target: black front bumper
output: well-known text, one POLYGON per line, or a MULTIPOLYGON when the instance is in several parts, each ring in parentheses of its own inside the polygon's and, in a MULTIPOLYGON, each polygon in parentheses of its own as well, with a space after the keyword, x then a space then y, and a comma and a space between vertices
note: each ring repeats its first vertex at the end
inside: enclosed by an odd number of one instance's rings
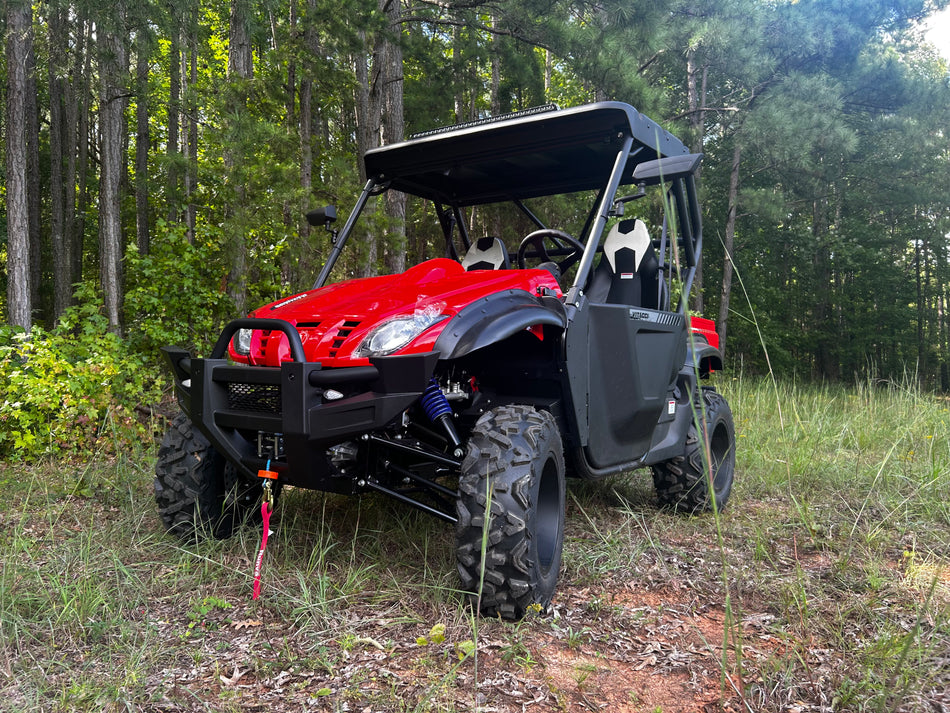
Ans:
MULTIPOLYGON (((270 469, 278 472, 282 483, 318 490, 350 493, 353 483, 330 462, 326 449, 387 426, 417 401, 427 387, 439 357, 438 353, 371 358, 368 366, 323 369, 320 363, 300 361, 284 362, 279 368, 236 365, 224 356, 231 336, 238 328, 279 329, 293 332, 299 346, 299 335, 286 321, 275 327, 273 320, 238 320, 229 324, 209 358, 193 358, 184 350, 174 347, 162 348, 174 375, 176 397, 183 411, 212 444, 246 478, 253 478, 270 463, 270 469), (267 457, 259 452, 259 436, 262 432, 282 444, 282 450, 267 457)), ((299 359, 304 350, 294 348, 292 336, 292 354, 299 359)))

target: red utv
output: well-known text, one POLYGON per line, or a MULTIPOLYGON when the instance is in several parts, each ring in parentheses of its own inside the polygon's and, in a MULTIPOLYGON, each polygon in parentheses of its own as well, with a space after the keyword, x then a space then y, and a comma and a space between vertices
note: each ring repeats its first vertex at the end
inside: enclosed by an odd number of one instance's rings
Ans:
POLYGON ((346 494, 380 492, 455 525, 461 585, 473 593, 480 588, 482 613, 518 619, 530 605, 548 606, 556 585, 563 543, 566 476, 594 479, 650 465, 660 503, 691 512, 721 508, 729 497, 734 475, 734 427, 728 403, 699 381, 723 366, 712 321, 686 316, 685 308, 702 246, 700 211, 694 177, 702 158, 629 105, 610 102, 564 110, 548 107, 434 131, 365 154, 366 186, 341 230, 334 230, 335 206, 315 210, 308 218, 331 231, 333 248, 312 289, 260 308, 226 326, 209 357, 195 358, 179 348, 165 347, 182 413, 166 433, 156 464, 155 494, 166 527, 182 537, 225 536, 260 505, 263 471, 282 485, 346 494), (445 237, 445 257, 427 260, 401 274, 327 282, 368 201, 386 191, 402 191, 425 206, 445 237), (642 205, 656 220, 628 217, 632 202, 651 195, 642 205))

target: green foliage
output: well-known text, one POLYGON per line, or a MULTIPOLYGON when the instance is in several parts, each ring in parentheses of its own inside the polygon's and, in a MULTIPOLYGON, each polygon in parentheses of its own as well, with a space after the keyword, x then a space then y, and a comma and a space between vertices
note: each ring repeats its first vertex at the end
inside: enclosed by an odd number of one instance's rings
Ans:
POLYGON ((186 239, 184 225, 169 225, 160 220, 159 232, 152 241, 150 254, 142 256, 133 248, 126 253, 127 288, 125 302, 129 348, 157 362, 160 346, 176 344, 197 352, 207 351, 213 345, 224 322, 233 315, 233 306, 222 288, 227 269, 223 264, 221 244, 200 234, 193 245, 186 239))
MULTIPOLYGON (((833 379, 874 368, 889 376, 916 362, 922 378, 950 389, 948 213, 947 63, 921 44, 912 20, 947 5, 947 1, 759 2, 755 0, 659 0, 655 2, 538 0, 402 5, 404 16, 392 22, 373 0, 276 1, 243 5, 253 56, 253 75, 239 81, 228 73, 230 8, 227 4, 206 2, 177 7, 129 6, 129 56, 147 54, 148 136, 136 136, 134 110, 129 110, 128 166, 142 140, 149 146, 146 176, 135 174, 127 187, 148 187, 151 255, 127 251, 124 314, 128 351, 155 361, 157 347, 171 342, 202 351, 214 340, 219 325, 236 312, 310 286, 330 248, 326 233, 300 225, 307 208, 334 202, 345 215, 359 190, 357 137, 380 127, 356 108, 354 58, 370 55, 379 36, 401 45, 403 106, 406 134, 551 101, 565 107, 599 99, 625 100, 691 143, 702 141, 705 244, 703 284, 709 317, 718 306, 724 257, 718 237, 724 233, 733 147, 742 147, 734 261, 749 297, 732 293, 727 355, 764 371, 760 327, 776 367, 833 379), (184 240, 185 203, 197 213, 195 245, 184 240), (304 88, 310 88, 309 146, 301 145, 304 88), (689 97, 687 65, 705 95, 689 97), (171 97, 172 75, 183 83, 180 97, 171 97), (302 180, 303 155, 313 158, 307 181, 302 180), (198 143, 185 149, 186 134, 193 128, 198 143), (706 108, 698 118, 691 100, 706 108)), ((34 311, 40 324, 54 325, 52 257, 52 104, 58 100, 80 128, 85 108, 96 109, 97 68, 94 27, 113 26, 114 7, 81 3, 39 3, 33 8, 39 108, 40 279, 34 311), (68 96, 57 96, 53 76, 70 77, 68 96), (54 37, 56 12, 67 44, 54 37)), ((62 164, 77 171, 66 194, 75 218, 65 231, 80 254, 69 283, 95 275, 98 160, 83 160, 71 138, 62 164)), ((357 230, 332 279, 383 269, 394 233, 377 212, 357 230), (368 264, 374 239, 376 264, 368 264)), ((442 253, 436 230, 410 201, 407 224, 408 263, 442 253)), ((124 232, 132 242, 136 219, 129 189, 123 205, 124 232)), ((498 232, 501 218, 487 210, 475 218, 478 229, 498 232)), ((5 314, 6 272, 0 268, 0 314, 5 314)), ((526 232, 518 222, 505 222, 512 242, 526 232)), ((4 217, 0 215, 0 264, 6 264, 4 217)), ((385 71, 370 80, 378 100, 385 71)), ((563 228, 577 223, 566 205, 563 228)))
POLYGON ((35 326, 30 333, 5 327, 0 329, 0 379, 5 385, 0 406, 0 458, 29 459, 44 455, 79 456, 97 452, 116 453, 133 442, 150 439, 149 424, 141 422, 136 412, 136 406, 158 402, 160 392, 153 371, 141 355, 129 349, 129 344, 108 330, 107 320, 100 312, 101 304, 87 287, 79 290, 80 305, 68 311, 59 325, 51 332, 35 326))

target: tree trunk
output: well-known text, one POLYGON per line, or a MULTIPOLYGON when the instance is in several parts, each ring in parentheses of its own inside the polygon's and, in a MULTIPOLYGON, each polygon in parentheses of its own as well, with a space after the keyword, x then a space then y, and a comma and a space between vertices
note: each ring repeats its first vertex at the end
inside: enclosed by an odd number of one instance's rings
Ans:
MULTIPOLYGON (((76 249, 81 247, 81 232, 77 223, 77 189, 80 131, 80 114, 84 109, 84 90, 83 69, 86 53, 86 25, 84 16, 80 15, 75 24, 76 40, 69 80, 65 84, 65 108, 64 151, 66 155, 66 166, 64 180, 65 195, 64 232, 64 246, 67 257, 67 267, 59 278, 68 286, 69 294, 67 304, 72 298, 72 284, 79 281, 81 273, 76 267, 81 264, 81 255, 77 260, 76 249)), ((64 36, 69 31, 64 29, 64 36)))
MULTIPOLYGON (((247 291, 247 247, 243 223, 245 212, 245 192, 239 153, 229 149, 224 158, 230 180, 234 188, 233 203, 225 211, 233 219, 229 238, 228 253, 231 260, 231 266, 228 277, 228 293, 240 315, 246 313, 247 291)), ((230 113, 235 122, 245 112, 247 101, 247 82, 253 77, 253 60, 249 30, 250 8, 248 0, 232 0, 230 8, 228 67, 230 113)), ((235 123, 229 127, 232 147, 236 147, 240 126, 235 123)))
POLYGON ((923 278, 922 259, 924 244, 922 239, 916 239, 914 243, 915 249, 915 267, 917 322, 916 326, 917 346, 917 362, 918 372, 922 373, 926 358, 926 346, 924 330, 925 312, 925 307, 923 285, 923 278))
MULTIPOLYGON (((491 41, 491 53, 490 66, 491 70, 490 79, 490 113, 495 116, 501 114, 501 99, 500 95, 501 81, 500 52, 501 38, 498 34, 493 34, 491 41)), ((493 12, 491 19, 491 25, 493 29, 497 29, 498 23, 498 19, 493 12)))
POLYGON ((545 48, 544 53, 545 62, 544 69, 544 83, 545 99, 549 101, 552 87, 553 63, 553 57, 551 51, 545 48))
MULTIPOLYGON (((58 7, 51 6, 48 22, 51 61, 49 63, 49 96, 50 104, 49 127, 50 175, 50 235, 53 275, 53 323, 57 321, 69 305, 72 291, 70 281, 71 267, 71 244, 67 238, 66 179, 64 175, 65 155, 68 146, 72 156, 72 147, 67 141, 69 127, 66 91, 61 62, 65 59, 67 43, 62 14, 58 7)), ((74 181, 74 174, 68 178, 74 181)))
POLYGON ((9 0, 6 10, 6 52, 7 84, 6 107, 6 194, 7 226, 7 306, 9 323, 27 330, 32 328, 31 280, 29 258, 29 204, 27 194, 27 133, 27 74, 29 47, 32 41, 32 12, 30 4, 9 0))
POLYGON ((113 7, 113 21, 117 21, 118 26, 97 27, 99 48, 100 98, 99 118, 101 135, 99 198, 100 278, 109 330, 115 333, 121 333, 122 279, 122 254, 123 242, 121 218, 120 187, 125 170, 123 143, 124 113, 127 91, 124 81, 128 73, 128 54, 120 28, 124 19, 124 6, 113 7))
POLYGON ((92 42, 93 22, 87 21, 82 37, 82 71, 77 75, 76 83, 79 87, 79 112, 77 128, 77 171, 78 175, 77 188, 78 193, 72 233, 73 246, 72 250, 73 266, 72 283, 79 283, 83 277, 83 255, 86 211, 88 200, 88 175, 90 132, 89 110, 91 97, 91 69, 93 49, 92 42))
MULTIPOLYGON (((356 98, 357 144, 358 154, 361 158, 366 151, 379 145, 379 108, 375 93, 371 89, 371 66, 374 72, 377 65, 375 56, 370 64, 370 42, 365 32, 361 32, 360 36, 365 51, 355 58, 355 66, 357 83, 356 98)), ((376 236, 371 233, 366 233, 361 236, 361 248, 357 273, 361 277, 376 275, 377 249, 376 236)), ((359 164, 361 184, 367 180, 363 163, 360 159, 359 164)))
POLYGON ((184 190, 186 205, 186 236, 189 243, 194 244, 195 238, 197 207, 194 201, 198 183, 198 109, 194 89, 197 85, 198 42, 197 37, 197 18, 192 18, 188 33, 188 72, 182 74, 187 76, 188 85, 193 89, 189 93, 186 107, 187 111, 186 123, 187 127, 187 140, 185 144, 186 165, 184 190))
MULTIPOLYGON (((315 255, 319 253, 311 243, 311 227, 305 218, 305 214, 311 207, 314 164, 314 148, 313 133, 314 119, 313 96, 314 83, 311 78, 314 74, 312 62, 308 60, 303 61, 299 86, 299 102, 298 129, 300 140, 300 182, 302 196, 297 215, 298 249, 294 264, 285 266, 285 273, 290 284, 297 284, 302 276, 312 282, 315 255)), ((319 38, 315 16, 317 7, 316 0, 307 0, 304 21, 303 41, 304 57, 315 58, 320 56, 319 38)))
POLYGON ((813 260, 815 280, 814 325, 817 335, 815 350, 815 366, 819 377, 823 379, 837 380, 839 376, 839 358, 837 348, 837 335, 832 302, 832 279, 831 252, 828 242, 829 223, 825 198, 820 198, 813 201, 812 216, 812 234, 814 241, 814 251, 813 260))
POLYGON ((229 28, 228 75, 228 79, 245 80, 252 78, 253 74, 253 58, 250 37, 250 22, 251 8, 248 0, 231 0, 229 28))
POLYGON ((462 57, 462 28, 456 25, 453 29, 452 56, 452 74, 455 88, 454 101, 455 122, 459 123, 467 120, 467 115, 464 91, 465 83, 464 78, 465 74, 464 67, 465 69, 464 61, 462 57))
POLYGON ((717 327, 720 340, 720 350, 725 356, 728 325, 728 320, 733 272, 733 257, 737 211, 741 152, 740 138, 737 134, 734 138, 735 143, 731 168, 728 195, 728 211, 724 234, 724 256, 723 275, 717 327))
MULTIPOLYGON (((286 101, 285 118, 287 127, 292 130, 297 124, 297 59, 296 55, 297 43, 299 37, 297 0, 289 0, 289 16, 288 20, 291 50, 288 54, 289 58, 287 64, 287 80, 285 100, 286 101)), ((276 33, 275 35, 275 50, 276 48, 276 33)))
POLYGON ((136 48, 137 52, 136 65, 136 117, 137 123, 135 147, 135 186, 136 208, 136 238, 137 248, 140 255, 147 255, 150 248, 148 186, 148 155, 150 138, 148 101, 149 97, 149 38, 145 30, 140 28, 137 35, 136 48))
MULTIPOLYGON (((698 68, 696 62, 696 48, 690 47, 687 51, 686 57, 687 63, 687 93, 689 117, 690 149, 692 153, 703 153, 704 148, 706 91, 708 67, 698 68), (701 82, 699 78, 700 73, 702 77, 701 82)), ((702 256, 700 256, 695 275, 693 289, 693 304, 692 308, 695 313, 700 314, 704 311, 703 276, 702 256)), ((696 171, 697 190, 698 189, 701 175, 701 168, 696 171)))
POLYGON ((32 23, 29 30, 29 40, 27 58, 26 122, 27 132, 27 192, 29 228, 30 283, 32 309, 36 312, 44 312, 39 289, 41 283, 43 250, 42 245, 40 213, 40 175, 38 90, 36 78, 36 57, 34 49, 32 23))
POLYGON ((923 336, 923 346, 919 360, 919 376, 921 380, 927 379, 931 368, 929 350, 928 346, 933 344, 934 340, 933 330, 935 319, 933 312, 930 290, 932 284, 931 264, 930 257, 931 251, 928 237, 925 233, 923 239, 922 254, 924 263, 923 268, 923 288, 922 300, 925 306, 923 317, 925 321, 925 328, 923 336))
MULTIPOLYGON (((380 9, 387 13, 390 35, 380 35, 377 41, 378 47, 376 54, 380 61, 380 67, 377 73, 382 117, 382 144, 396 143, 404 139, 404 95, 403 54, 400 38, 400 19, 401 3, 387 0, 380 0, 380 9)), ((403 272, 406 267, 406 194, 391 190, 385 193, 385 208, 388 219, 386 265, 391 274, 403 272)))
POLYGON ((180 127, 182 83, 182 56, 181 47, 182 21, 179 9, 172 5, 170 12, 172 27, 170 35, 169 60, 169 92, 167 106, 167 119, 166 156, 167 160, 166 191, 167 218, 169 223, 175 223, 179 221, 180 202, 179 137, 180 127))
POLYGON ((939 320, 939 346, 941 355, 939 381, 941 391, 945 393, 950 389, 950 359, 947 358, 950 353, 950 326, 948 326, 947 314, 948 306, 948 287, 944 284, 938 283, 940 291, 938 306, 939 312, 938 316, 939 320))
MULTIPOLYGON (((356 102, 355 107, 357 126, 357 153, 361 157, 370 149, 378 146, 379 126, 379 112, 373 101, 374 97, 371 88, 370 70, 371 52, 370 43, 365 31, 360 31, 360 38, 365 51, 355 57, 356 95, 356 102)), ((360 182, 364 184, 367 179, 363 162, 359 161, 360 182)))

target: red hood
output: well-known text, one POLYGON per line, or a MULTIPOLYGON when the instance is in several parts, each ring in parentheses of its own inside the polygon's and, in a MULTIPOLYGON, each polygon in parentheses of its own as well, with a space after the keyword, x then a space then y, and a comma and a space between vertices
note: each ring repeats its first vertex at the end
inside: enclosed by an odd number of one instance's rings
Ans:
MULTIPOLYGON (((487 295, 511 289, 519 289, 535 294, 538 287, 546 287, 561 295, 557 282, 547 270, 511 270, 466 272, 458 262, 442 258, 427 261, 400 274, 345 281, 283 299, 255 310, 250 316, 262 318, 278 318, 294 324, 301 335, 306 359, 329 366, 367 362, 352 354, 372 329, 394 317, 410 316, 422 311, 439 313, 448 317, 430 327, 397 354, 431 352, 434 342, 453 316, 466 306, 487 295)), ((251 344, 251 364, 274 366, 290 358, 286 339, 281 333, 255 332, 251 344)))

